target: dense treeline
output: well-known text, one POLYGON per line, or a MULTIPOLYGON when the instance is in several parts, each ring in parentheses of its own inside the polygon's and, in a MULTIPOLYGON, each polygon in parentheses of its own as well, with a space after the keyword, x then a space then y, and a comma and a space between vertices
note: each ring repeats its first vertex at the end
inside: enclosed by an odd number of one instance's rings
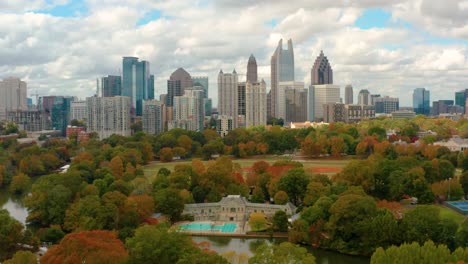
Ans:
MULTIPOLYGON (((77 239, 86 245, 95 234, 86 232, 109 232, 109 241, 122 244, 122 255, 115 256, 138 264, 148 260, 146 256, 139 256, 139 239, 149 239, 148 233, 159 236, 161 241, 176 235, 163 226, 144 226, 158 224, 151 214, 158 212, 166 216, 170 222, 183 220, 182 212, 184 204, 195 202, 217 202, 225 195, 240 194, 255 202, 292 203, 299 207, 300 217, 289 231, 290 241, 331 249, 350 254, 371 255, 376 248, 430 240, 454 250, 468 240, 468 226, 443 217, 435 205, 417 206, 413 209, 402 208, 399 200, 415 196, 422 205, 447 200, 449 184, 453 200, 468 194, 468 153, 453 153, 444 147, 432 146, 431 142, 458 134, 468 136, 468 121, 462 120, 458 122, 442 119, 431 120, 418 117, 413 120, 378 119, 357 124, 333 124, 321 127, 293 130, 279 127, 236 129, 223 139, 213 130, 194 132, 177 129, 154 136, 139 132, 129 138, 115 135, 101 141, 93 137, 87 141, 49 139, 41 146, 34 144, 18 144, 15 139, 0 140, 0 185, 8 186, 12 193, 31 193, 23 200, 30 213, 27 220, 30 228, 26 229, 4 211, 0 213, 0 239, 6 242, 0 250, 0 259, 9 258, 25 244, 35 247, 40 241, 60 245, 52 253, 70 252, 61 248, 77 239), (249 171, 244 170, 227 156, 244 157, 255 155, 299 152, 310 157, 357 155, 336 177, 310 173, 301 163, 285 159, 272 164, 262 161, 255 163, 249 171), (172 171, 163 168, 158 172, 145 174, 143 167, 154 160, 172 161, 173 157, 191 158, 191 165, 176 165, 172 171), (430 129, 437 132, 437 136, 426 136, 414 145, 419 129, 430 129), (71 164, 69 170, 63 173, 54 172, 65 163, 71 164), (398 129, 388 138, 387 129, 398 129), (31 186, 30 179, 41 175, 31 186), (457 167, 463 171, 461 175, 455 172, 457 167), (218 155, 222 157, 210 160, 218 155)), ((193 256, 215 259, 219 256, 194 246, 181 236, 181 249, 189 254, 170 259, 171 263, 184 263, 193 256)), ((284 215, 275 215, 275 219, 269 219, 271 231, 288 230, 284 215)), ((73 256, 49 257, 51 264, 68 258, 86 260, 89 256, 73 256)), ((283 248, 269 248, 261 254, 282 252, 283 248)), ((165 249, 166 253, 177 247, 165 249)))

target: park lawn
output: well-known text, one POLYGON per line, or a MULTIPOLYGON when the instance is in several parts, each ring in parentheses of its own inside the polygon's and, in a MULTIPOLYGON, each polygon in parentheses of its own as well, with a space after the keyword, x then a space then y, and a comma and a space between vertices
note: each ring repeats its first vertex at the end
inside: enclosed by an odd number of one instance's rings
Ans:
POLYGON ((451 209, 441 205, 433 205, 440 209, 440 215, 442 219, 453 219, 459 224, 461 224, 464 220, 465 216, 451 209))
MULTIPOLYGON (((339 170, 343 169, 350 161, 349 159, 340 159, 342 160, 334 159, 295 159, 293 160, 301 162, 306 170, 320 169, 323 168, 325 169, 330 168, 334 169, 339 170)), ((173 171, 176 165, 191 165, 191 160, 185 160, 179 161, 167 162, 167 163, 156 161, 144 167, 144 171, 146 176, 151 180, 153 179, 154 175, 156 175, 161 168, 165 168, 169 170, 173 171)), ((244 169, 248 169, 252 167, 255 162, 260 161, 264 161, 268 162, 272 164, 277 161, 287 159, 287 158, 279 156, 261 156, 263 157, 258 157, 239 159, 234 159, 233 162, 239 164, 244 169)))

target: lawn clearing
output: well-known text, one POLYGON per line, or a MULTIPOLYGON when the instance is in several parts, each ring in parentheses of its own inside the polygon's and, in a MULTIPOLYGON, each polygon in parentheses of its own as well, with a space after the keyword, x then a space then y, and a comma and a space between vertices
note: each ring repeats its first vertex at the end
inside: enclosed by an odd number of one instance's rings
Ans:
POLYGON ((437 206, 440 210, 440 215, 442 219, 453 219, 459 224, 461 224, 464 220, 465 218, 466 217, 461 214, 451 209, 441 205, 434 205, 437 206))

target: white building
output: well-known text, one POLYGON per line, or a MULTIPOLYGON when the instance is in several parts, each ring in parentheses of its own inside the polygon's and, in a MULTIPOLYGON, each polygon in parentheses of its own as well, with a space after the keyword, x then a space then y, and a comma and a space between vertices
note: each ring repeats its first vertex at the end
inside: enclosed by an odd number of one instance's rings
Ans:
POLYGON ((455 136, 446 141, 438 141, 433 143, 433 145, 446 147, 451 151, 455 152, 456 151, 463 151, 466 149, 468 149, 468 139, 464 139, 459 137, 460 136, 455 136))
POLYGON ((87 113, 88 111, 87 130, 89 132, 97 132, 100 139, 107 138, 113 134, 117 134, 125 136, 131 136, 131 122, 130 118, 131 106, 131 102, 130 97, 122 96, 117 96, 115 97, 90 97, 86 99, 87 113))
POLYGON ((286 119, 286 102, 285 91, 288 89, 292 89, 301 90, 301 92, 304 88, 304 82, 289 81, 287 82, 279 82, 276 97, 276 101, 277 99, 275 106, 276 107, 275 112, 277 114, 277 118, 280 118, 284 120, 286 119))
POLYGON ((70 105, 70 120, 87 120, 88 116, 87 111, 86 101, 72 101, 70 105))
POLYGON ((219 115, 224 115, 230 117, 233 121, 233 128, 238 128, 238 122, 237 118, 238 114, 238 75, 234 69, 233 73, 228 73, 224 74, 221 70, 218 76, 218 111, 219 115))
POLYGON ((314 93, 314 116, 316 120, 322 120, 323 118, 323 105, 329 103, 335 103, 340 102, 340 87, 337 85, 327 84, 323 84, 325 85, 313 85, 312 87, 312 91, 310 91, 314 93))
POLYGON ((219 115, 216 121, 216 128, 219 135, 220 133, 221 137, 222 137, 226 136, 233 128, 234 119, 230 116, 223 115, 219 115))
POLYGON ((7 111, 16 111, 20 110, 24 111, 28 109, 27 104, 27 83, 18 78, 10 77, 0 81, 0 120, 6 120, 6 115, 7 111))
POLYGON ((143 100, 143 112, 142 119, 143 131, 148 134, 158 134, 163 132, 163 103, 157 100, 143 100))
POLYGON ((263 80, 258 83, 254 83, 246 82, 246 88, 245 92, 246 100, 246 114, 245 121, 246 127, 262 125, 266 125, 267 119, 266 115, 267 113, 266 82, 263 80))
POLYGON ((186 89, 184 96, 175 96, 173 109, 174 113, 173 120, 168 123, 168 129, 179 128, 195 131, 203 131, 204 115, 204 105, 203 98, 204 94, 203 90, 191 89, 186 89))

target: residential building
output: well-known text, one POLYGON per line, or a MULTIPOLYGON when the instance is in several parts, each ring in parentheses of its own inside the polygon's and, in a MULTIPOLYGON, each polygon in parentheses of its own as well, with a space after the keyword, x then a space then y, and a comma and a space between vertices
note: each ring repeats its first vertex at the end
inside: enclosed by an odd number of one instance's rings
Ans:
POLYGON ((233 122, 233 129, 238 127, 237 121, 238 111, 238 76, 235 70, 231 73, 222 73, 222 69, 218 75, 218 111, 219 115, 224 115, 232 118, 233 122))
POLYGON ((154 76, 153 79, 150 74, 150 66, 149 62, 145 61, 139 61, 139 59, 135 57, 123 57, 122 93, 122 96, 130 97, 132 109, 132 113, 138 116, 142 116, 142 110, 143 100, 154 99, 154 76), (153 89, 153 91, 151 94, 151 89, 153 89))
POLYGON ((212 113, 212 99, 210 98, 204 98, 203 103, 204 101, 205 112, 205 116, 207 117, 211 117, 212 113))
POLYGON ((219 115, 217 118, 216 123, 216 129, 219 135, 222 137, 226 136, 229 132, 230 131, 234 129, 234 119, 230 116, 223 115, 219 115))
POLYGON ((327 123, 344 122, 346 121, 345 106, 345 104, 336 102, 337 103, 329 103, 323 104, 323 122, 327 123))
POLYGON ((468 149, 468 139, 464 139, 459 137, 460 136, 454 136, 446 141, 438 141, 433 143, 433 145, 447 147, 450 151, 455 152, 462 152, 468 149))
POLYGON ((413 93, 413 108, 415 113, 418 114, 429 115, 430 113, 430 91, 425 89, 426 88, 416 88, 413 93))
POLYGON ((358 95, 358 105, 371 105, 371 101, 372 101, 370 92, 366 89, 361 89, 358 95))
POLYGON ((432 106, 432 115, 437 116, 441 114, 451 113, 450 110, 452 110, 454 105, 454 100, 439 100, 437 101, 433 101, 432 106))
POLYGON ((316 85, 333 84, 333 71, 329 62, 326 56, 325 57, 323 51, 321 51, 318 57, 317 57, 311 70, 311 83, 312 85, 316 85))
POLYGON ((70 105, 70 120, 75 120, 86 121, 88 116, 87 111, 86 101, 72 101, 70 105))
POLYGON ((105 97, 121 96, 122 94, 122 81, 121 76, 109 75, 106 77, 101 78, 101 82, 102 96, 105 97))
POLYGON ((203 90, 199 90, 187 88, 185 92, 184 96, 174 96, 174 104, 173 108, 174 112, 174 116, 173 120, 169 122, 168 127, 169 130, 175 128, 180 128, 193 131, 202 131, 203 127, 204 117, 203 90))
POLYGON ((288 124, 292 122, 303 122, 307 121, 308 110, 307 107, 308 93, 307 89, 301 88, 303 89, 297 89, 292 87, 290 88, 286 88, 285 93, 285 117, 284 124, 288 124))
POLYGON ((294 81, 294 56, 292 40, 290 38, 288 41, 288 48, 284 51, 281 38, 274 53, 271 57, 271 88, 268 99, 270 102, 268 113, 273 117, 279 117, 277 112, 278 108, 276 105, 278 101, 277 97, 278 93, 277 91, 279 82, 283 82, 294 81))
POLYGON ((86 132, 86 128, 84 127, 70 126, 69 124, 66 129, 66 137, 69 138, 74 134, 77 136, 82 132, 86 132))
MULTIPOLYGON (((173 106, 174 104, 174 97, 177 96, 183 96, 186 88, 193 87, 193 81, 190 75, 187 71, 182 68, 178 68, 176 71, 171 74, 170 78, 167 82, 167 95, 165 104, 168 106, 173 106)), ((199 84, 201 80, 198 80, 199 84)))
POLYGON ((6 121, 13 122, 17 124, 19 129, 31 132, 47 130, 51 129, 51 124, 47 114, 43 111, 35 110, 25 110, 27 111, 19 110, 14 111, 7 111, 6 121))
POLYGON ((314 99, 314 116, 315 120, 322 120, 323 118, 323 105, 329 103, 335 103, 340 102, 340 87, 337 85, 327 84, 323 84, 325 85, 313 85, 314 99))
POLYGON ((387 96, 384 97, 376 98, 374 103, 375 109, 375 113, 379 114, 383 113, 387 114, 391 114, 391 113, 399 110, 399 98, 395 98, 387 96))
POLYGON ((195 76, 197 77, 192 77, 193 85, 194 87, 198 86, 202 86, 203 88, 204 94, 204 98, 209 98, 209 80, 207 76, 195 76))
POLYGON ((62 131, 61 132, 62 136, 66 136, 66 129, 70 122, 70 114, 71 102, 73 102, 74 98, 72 97, 57 97, 54 99, 54 103, 52 108, 51 117, 52 125, 53 129, 62 131))
MULTIPOLYGON (((241 119, 237 121, 241 121, 241 120, 245 121, 246 111, 246 82, 239 82, 238 85, 238 114, 240 118, 241 119)), ((246 124, 243 122, 238 122, 238 126, 241 127, 245 127, 246 124)))
POLYGON ((247 72, 246 81, 252 83, 256 83, 258 82, 257 63, 255 57, 251 54, 248 61, 247 68, 247 72))
POLYGON ((353 104, 353 89, 352 85, 346 85, 345 88, 345 98, 344 103, 347 104, 353 104))
POLYGON ((374 106, 370 105, 346 105, 344 106, 345 110, 345 122, 348 123, 356 123, 366 119, 371 119, 375 118, 375 110, 374 106))
POLYGON ((163 103, 157 100, 145 100, 143 103, 143 112, 142 121, 143 131, 148 134, 158 134, 162 133, 164 128, 163 123, 163 103))
POLYGON ((245 126, 248 127, 262 125, 266 125, 267 120, 266 113, 266 84, 264 80, 260 82, 252 83, 249 81, 246 82, 245 87, 245 126))
POLYGON ((10 77, 3 79, 0 83, 0 120, 6 120, 7 112, 10 111, 23 111, 28 110, 27 101, 27 83, 18 78, 10 77))
POLYGON ((86 98, 88 116, 87 120, 87 132, 96 132, 101 140, 115 134, 126 136, 131 136, 131 111, 132 105, 131 98, 126 96, 118 96, 114 97, 92 97, 86 98))
POLYGON ((48 114, 49 114, 52 112, 52 108, 54 103, 54 101, 57 96, 44 96, 39 98, 38 107, 39 110, 42 110, 48 114))

